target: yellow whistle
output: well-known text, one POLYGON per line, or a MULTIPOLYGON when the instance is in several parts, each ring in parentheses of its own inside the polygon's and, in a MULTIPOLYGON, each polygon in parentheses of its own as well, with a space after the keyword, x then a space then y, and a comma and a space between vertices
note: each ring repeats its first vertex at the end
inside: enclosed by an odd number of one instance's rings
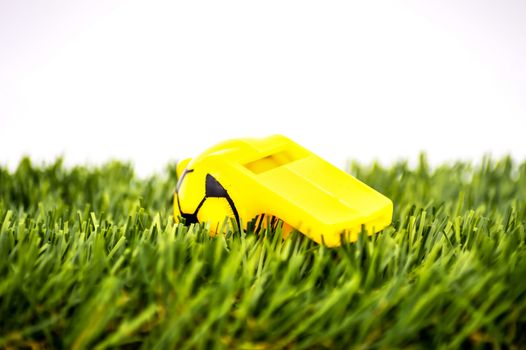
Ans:
POLYGON ((285 237, 293 228, 320 244, 324 244, 330 247, 339 246, 343 240, 356 241, 362 229, 371 234, 378 232, 391 223, 393 208, 391 200, 370 187, 284 136, 276 135, 259 139, 252 138, 229 140, 210 148, 197 157, 179 162, 177 166, 178 180, 174 198, 174 216, 178 222, 184 219, 185 224, 209 222, 211 234, 227 231, 232 223, 245 230, 249 223, 260 220, 255 226, 260 225, 266 216, 283 220, 285 237))

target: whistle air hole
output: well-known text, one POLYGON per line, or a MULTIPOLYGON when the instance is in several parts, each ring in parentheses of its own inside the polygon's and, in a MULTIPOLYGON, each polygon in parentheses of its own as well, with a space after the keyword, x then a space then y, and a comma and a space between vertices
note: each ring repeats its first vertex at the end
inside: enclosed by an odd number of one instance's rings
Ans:
POLYGON ((295 155, 290 152, 284 150, 264 157, 254 161, 248 163, 243 166, 255 174, 259 174, 279 167, 299 159, 302 158, 295 155))

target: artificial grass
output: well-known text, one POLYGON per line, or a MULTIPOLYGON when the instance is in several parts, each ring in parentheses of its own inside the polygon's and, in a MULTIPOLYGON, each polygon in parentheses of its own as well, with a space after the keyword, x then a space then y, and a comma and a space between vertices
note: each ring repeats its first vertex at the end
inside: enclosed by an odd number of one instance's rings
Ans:
POLYGON ((526 162, 518 164, 506 157, 497 161, 485 158, 477 165, 459 162, 431 170, 423 156, 414 170, 402 161, 391 167, 351 164, 349 172, 393 199, 395 210, 392 226, 372 237, 361 235, 358 241, 333 250, 320 246, 297 234, 282 242, 279 230, 258 235, 246 231, 210 238, 204 225, 186 226, 173 224, 172 195, 176 182, 175 167, 172 163, 163 174, 138 180, 131 165, 115 162, 99 167, 64 168, 61 159, 50 165, 32 165, 29 159, 23 159, 14 173, 0 167, 0 348, 106 348, 113 347, 159 349, 228 348, 280 349, 285 348, 526 348, 526 162))

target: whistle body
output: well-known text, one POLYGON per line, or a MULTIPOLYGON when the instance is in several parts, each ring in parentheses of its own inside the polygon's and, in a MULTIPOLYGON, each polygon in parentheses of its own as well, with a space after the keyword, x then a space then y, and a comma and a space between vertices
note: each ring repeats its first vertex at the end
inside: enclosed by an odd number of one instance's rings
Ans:
POLYGON ((248 223, 256 217, 275 217, 281 219, 287 226, 297 230, 313 240, 331 247, 341 245, 342 239, 355 242, 362 229, 371 234, 378 232, 391 223, 393 207, 391 200, 370 187, 284 136, 276 135, 259 139, 239 139, 227 141, 210 148, 194 159, 188 159, 179 163, 177 169, 179 177, 174 200, 174 217, 185 219, 186 223, 197 222, 209 222, 211 232, 216 233, 225 229, 225 217, 229 218, 242 229, 246 229, 248 223))

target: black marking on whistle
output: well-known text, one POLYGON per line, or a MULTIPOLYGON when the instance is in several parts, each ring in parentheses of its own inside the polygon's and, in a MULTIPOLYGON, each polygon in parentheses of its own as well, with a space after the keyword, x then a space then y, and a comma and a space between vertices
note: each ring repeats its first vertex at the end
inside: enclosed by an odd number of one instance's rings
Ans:
POLYGON ((234 214, 238 228, 241 230, 239 215, 234 203, 230 196, 226 190, 211 174, 206 174, 205 185, 206 193, 205 197, 220 198, 225 198, 229 204, 234 214))
POLYGON ((193 172, 194 170, 195 169, 191 169, 185 168, 181 176, 178 180, 176 187, 176 193, 178 193, 178 192, 183 180, 187 174, 193 172))
POLYGON ((211 197, 224 198, 228 197, 228 194, 224 187, 211 175, 207 173, 205 183, 206 193, 206 197, 211 197))
POLYGON ((197 214, 199 210, 203 204, 206 199, 206 197, 203 198, 199 204, 194 212, 195 213, 189 214, 183 213, 181 210, 180 201, 179 203, 179 198, 178 196, 178 201, 179 211, 181 214, 181 215, 185 220, 185 224, 187 225, 192 224, 196 224, 199 222, 197 216, 197 214))
POLYGON ((178 180, 176 187, 175 194, 177 198, 177 202, 179 210, 181 217, 185 219, 185 223, 186 225, 198 223, 197 214, 198 211, 204 202, 205 198, 201 201, 194 213, 190 214, 184 213, 181 208, 180 199, 178 193, 183 181, 187 174, 193 172, 194 170, 195 169, 191 169, 185 168, 181 176, 178 180))
POLYGON ((200 209, 204 203, 207 198, 225 198, 232 210, 239 230, 241 230, 239 215, 234 203, 230 196, 226 190, 212 175, 208 174, 206 175, 205 184, 205 195, 203 199, 202 199, 193 213, 189 214, 182 211, 180 203, 180 199, 178 193, 183 181, 187 174, 193 172, 195 169, 185 169, 178 181, 175 192, 177 197, 177 202, 179 210, 181 217, 185 219, 185 225, 194 224, 199 222, 197 215, 200 209))

